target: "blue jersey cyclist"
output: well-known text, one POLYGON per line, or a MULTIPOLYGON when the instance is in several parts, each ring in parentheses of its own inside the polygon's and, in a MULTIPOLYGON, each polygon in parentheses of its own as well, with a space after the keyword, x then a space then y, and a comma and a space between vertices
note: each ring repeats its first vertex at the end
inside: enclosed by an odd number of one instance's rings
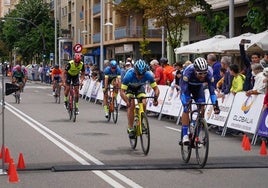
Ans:
POLYGON ((107 88, 108 89, 111 83, 114 89, 115 97, 117 97, 118 91, 121 85, 121 70, 116 61, 117 60, 111 60, 109 66, 107 66, 104 70, 104 75, 103 90, 104 94, 103 99, 103 103, 105 115, 106 118, 108 118, 108 112, 109 112, 107 104, 108 96, 107 88))
MULTIPOLYGON (((140 97, 146 96, 145 91, 145 85, 146 83, 150 83, 150 85, 153 89, 155 94, 154 96, 154 100, 153 105, 156 106, 158 105, 158 99, 160 91, 157 85, 151 72, 148 71, 149 69, 147 64, 142 60, 137 60, 135 64, 134 63, 134 68, 129 69, 123 79, 122 82, 120 93, 121 98, 125 101, 127 108, 128 128, 129 138, 133 138, 135 135, 133 127, 134 119, 134 114, 135 104, 134 99, 129 100, 129 97, 133 96, 140 97)), ((143 99, 143 102, 144 110, 146 110, 146 99, 143 99)))
MULTIPOLYGON (((181 101, 183 105, 182 122, 182 129, 183 137, 182 142, 185 144, 189 144, 188 132, 189 120, 189 112, 188 105, 191 99, 191 97, 198 103, 204 103, 206 102, 204 90, 204 86, 207 85, 208 90, 209 90, 211 101, 214 106, 214 113, 219 115, 220 111, 218 105, 217 98, 214 91, 215 90, 214 85, 214 79, 212 74, 210 70, 209 72, 207 61, 203 58, 199 57, 199 58, 195 59, 194 63, 190 65, 184 70, 183 74, 183 78, 181 82, 181 101)), ((203 108, 203 114, 204 112, 204 106, 203 108)))

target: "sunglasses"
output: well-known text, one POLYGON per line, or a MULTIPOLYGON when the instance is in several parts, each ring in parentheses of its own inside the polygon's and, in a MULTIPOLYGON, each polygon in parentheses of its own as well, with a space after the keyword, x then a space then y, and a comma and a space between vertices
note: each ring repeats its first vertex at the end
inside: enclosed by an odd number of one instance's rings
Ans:
POLYGON ((196 74, 199 76, 203 76, 207 75, 208 72, 197 72, 196 70, 196 74))

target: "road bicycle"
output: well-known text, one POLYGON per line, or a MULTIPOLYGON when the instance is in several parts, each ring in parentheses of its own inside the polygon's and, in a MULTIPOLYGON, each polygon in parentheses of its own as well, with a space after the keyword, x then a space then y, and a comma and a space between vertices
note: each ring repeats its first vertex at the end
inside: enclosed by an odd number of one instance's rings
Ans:
POLYGON ((15 91, 14 94, 15 99, 15 103, 20 104, 21 100, 21 95, 20 97, 22 85, 21 81, 20 83, 15 82, 17 83, 15 83, 19 88, 19 90, 15 91))
POLYGON ((192 149, 195 149, 197 164, 202 168, 205 166, 208 158, 209 148, 209 136, 207 123, 202 114, 203 109, 203 105, 213 105, 211 104, 201 103, 197 103, 193 102, 193 99, 189 102, 188 107, 190 110, 190 122, 188 137, 189 135, 189 143, 187 144, 183 144, 182 140, 183 136, 183 131, 181 131, 181 142, 180 140, 181 152, 182 158, 185 163, 188 163, 190 159, 191 155, 192 149), (195 107, 195 109, 193 105, 197 106, 195 107))
POLYGON ((76 114, 75 101, 75 90, 73 84, 70 84, 70 89, 68 99, 68 103, 67 110, 69 115, 69 119, 74 121, 73 122, 77 121, 76 120, 77 112, 76 114))
POLYGON ((118 118, 118 106, 117 99, 115 93, 116 88, 110 84, 107 89, 108 95, 107 103, 108 111, 108 116, 107 121, 109 122, 112 116, 113 120, 113 121, 116 125, 118 118))
POLYGON ((55 86, 55 93, 54 97, 55 99, 55 103, 56 103, 60 104, 61 96, 61 86, 59 82, 60 81, 56 81, 55 86))
POLYGON ((130 97, 129 100, 134 99, 134 101, 137 100, 137 103, 135 107, 134 114, 134 122, 133 126, 135 134, 136 135, 132 138, 129 138, 131 147, 133 149, 135 149, 137 145, 138 137, 140 137, 141 146, 144 154, 147 155, 148 155, 150 147, 150 130, 148 118, 144 110, 143 104, 142 100, 146 98, 155 98, 153 97, 140 97, 132 96, 134 97, 130 97))

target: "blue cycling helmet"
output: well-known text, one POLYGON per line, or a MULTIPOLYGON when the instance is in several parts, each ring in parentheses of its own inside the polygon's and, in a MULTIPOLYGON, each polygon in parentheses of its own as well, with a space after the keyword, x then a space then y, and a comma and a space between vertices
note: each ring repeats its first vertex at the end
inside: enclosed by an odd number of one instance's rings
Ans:
POLYGON ((116 60, 111 60, 110 63, 111 68, 116 68, 117 67, 117 63, 116 60))
POLYGON ((134 68, 136 72, 140 75, 143 75, 148 69, 148 67, 144 60, 143 60, 140 59, 136 61, 134 65, 134 68))

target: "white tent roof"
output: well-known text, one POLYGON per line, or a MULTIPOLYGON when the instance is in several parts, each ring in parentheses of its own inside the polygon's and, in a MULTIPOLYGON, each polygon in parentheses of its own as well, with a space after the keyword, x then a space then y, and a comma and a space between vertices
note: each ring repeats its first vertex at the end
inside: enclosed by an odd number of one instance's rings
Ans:
MULTIPOLYGON (((242 39, 252 40, 250 38, 256 34, 250 33, 246 33, 239 36, 230 38, 213 45, 212 47, 217 48, 220 50, 224 53, 239 53, 240 49, 239 48, 239 44, 242 39)), ((245 44, 245 48, 247 48, 249 45, 250 44, 245 44)))
POLYGON ((212 47, 212 44, 214 44, 227 39, 226 38, 226 37, 222 35, 217 35, 213 37, 205 40, 199 41, 198 42, 183 46, 175 49, 174 52, 177 54, 199 54, 213 52, 222 52, 216 47, 212 47))
POLYGON ((261 50, 264 51, 268 51, 268 30, 265 31, 254 35, 255 36, 250 37, 251 42, 248 47, 247 50, 250 51, 257 51, 261 50))

